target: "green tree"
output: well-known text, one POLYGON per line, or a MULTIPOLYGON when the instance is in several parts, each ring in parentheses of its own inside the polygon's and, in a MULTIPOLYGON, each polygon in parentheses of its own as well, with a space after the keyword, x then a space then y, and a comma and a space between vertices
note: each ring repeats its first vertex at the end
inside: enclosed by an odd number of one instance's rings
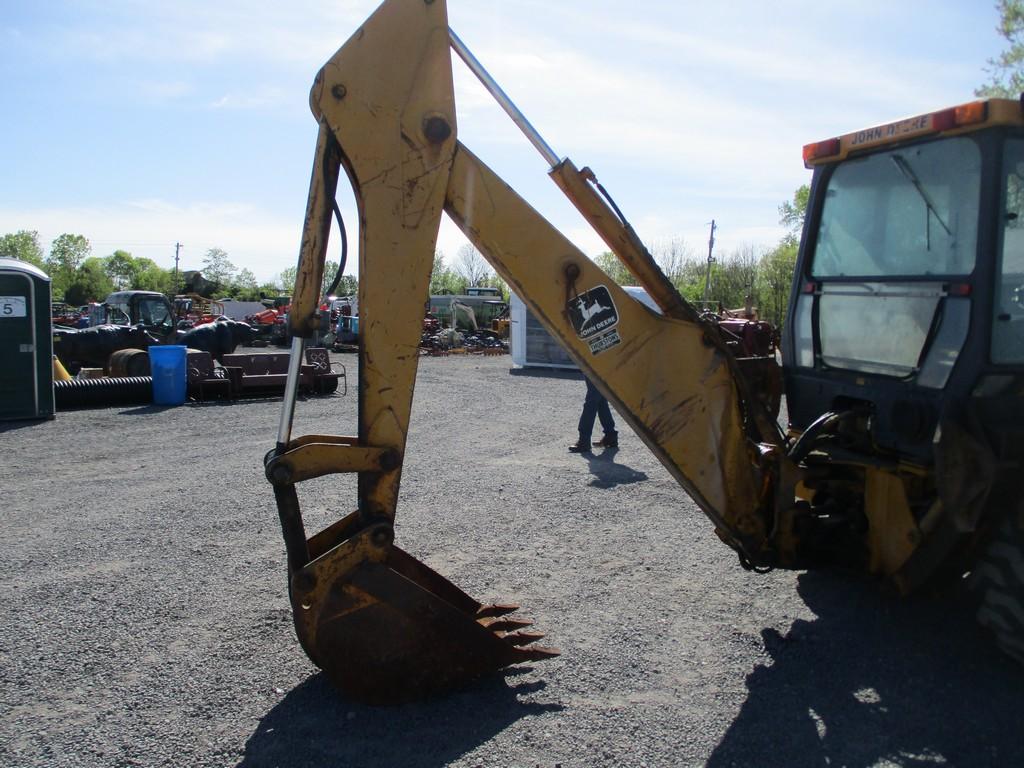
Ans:
POLYGON ((432 267, 430 286, 430 295, 450 295, 462 292, 463 283, 457 274, 447 266, 443 252, 436 250, 432 267))
POLYGON ((82 235, 65 233, 58 236, 51 244, 50 252, 45 261, 45 267, 49 272, 52 283, 52 291, 54 296, 62 296, 74 280, 78 269, 91 252, 91 247, 88 240, 82 235))
POLYGON ((809 199, 809 185, 803 185, 794 192, 793 200, 779 205, 779 221, 790 230, 777 245, 763 256, 758 266, 757 279, 758 301, 761 317, 782 328, 787 311, 799 248, 799 241, 807 211, 809 199))
POLYGON ((1006 42, 1007 47, 999 56, 988 60, 986 71, 989 75, 989 81, 975 91, 976 95, 983 97, 999 97, 1018 98, 1024 90, 1024 0, 1000 0, 995 4, 1000 16, 1000 22, 996 29, 1006 42))
POLYGON ((21 260, 45 270, 44 252, 39 242, 38 233, 35 231, 21 230, 15 233, 9 233, 0 237, 0 257, 6 257, 21 260))
POLYGON ((135 270, 131 288, 138 290, 149 290, 172 295, 177 292, 174 283, 174 274, 172 270, 161 267, 153 261, 147 258, 141 257, 133 260, 135 270))
POLYGON ((202 262, 202 274, 208 280, 218 283, 222 290, 230 286, 236 273, 237 269, 230 260, 226 251, 215 247, 207 250, 202 262))
POLYGON ((254 273, 249 268, 243 268, 237 273, 235 280, 236 284, 245 289, 257 289, 258 283, 254 273))
MULTIPOLYGON (((282 270, 275 282, 261 285, 251 292, 257 296, 261 294, 268 298, 279 295, 291 295, 294 291, 297 275, 297 267, 292 266, 282 270)), ((348 296, 355 295, 358 290, 358 281, 353 275, 342 275, 334 292, 335 296, 348 296)), ((339 265, 328 263, 325 267, 325 274, 321 291, 322 295, 333 280, 339 265)))
POLYGON ((105 259, 105 267, 107 275, 117 289, 126 289, 134 286, 136 278, 137 266, 136 261, 129 252, 122 250, 114 250, 116 251, 105 259))
POLYGON ((758 306, 759 300, 757 281, 759 258, 755 248, 749 245, 738 248, 713 264, 711 299, 727 309, 738 309, 746 306, 748 299, 753 306, 758 306))
POLYGON ((676 237, 654 244, 651 249, 652 255, 662 271, 686 300, 692 303, 702 301, 707 267, 706 258, 698 255, 688 246, 682 238, 676 237))
POLYGON ((102 301, 113 291, 115 287, 106 270, 106 260, 99 257, 88 257, 82 261, 63 292, 64 301, 73 305, 80 305, 93 301, 102 301))
POLYGON ((277 296, 282 294, 282 287, 276 282, 266 282, 259 285, 257 289, 257 294, 258 298, 268 298, 277 296))
POLYGON ((291 295, 294 291, 297 275, 297 267, 293 266, 285 269, 280 273, 279 278, 280 285, 284 295, 291 295))
POLYGON ((236 275, 231 285, 227 287, 226 291, 222 292, 222 297, 230 297, 240 301, 257 301, 260 297, 260 289, 256 278, 253 272, 247 268, 242 268, 236 275))
POLYGON ((610 251, 606 251, 599 254, 592 259, 599 268, 612 280, 619 285, 631 285, 636 282, 632 275, 614 253, 610 251))
MULTIPOLYGON (((338 272, 339 264, 328 260, 324 266, 324 272, 320 291, 321 295, 325 297, 338 272)), ((334 295, 342 295, 337 293, 337 290, 335 289, 334 295)))
POLYGON ((803 184, 794 193, 793 200, 782 203, 778 209, 781 223, 789 229, 788 237, 795 240, 799 239, 806 215, 810 192, 809 185, 803 184))
POLYGON ((785 239, 765 255, 760 262, 758 273, 758 281, 760 297, 759 306, 761 318, 781 327, 787 311, 792 282, 798 253, 798 243, 791 239, 785 239))
POLYGON ((358 281, 356 277, 352 275, 343 275, 336 290, 336 294, 339 296, 353 296, 358 294, 358 281))

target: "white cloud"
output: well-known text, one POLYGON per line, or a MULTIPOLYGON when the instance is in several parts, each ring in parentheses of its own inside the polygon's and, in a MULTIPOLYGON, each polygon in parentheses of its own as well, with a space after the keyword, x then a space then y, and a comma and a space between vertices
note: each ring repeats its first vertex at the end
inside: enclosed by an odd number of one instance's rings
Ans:
POLYGON ((252 62, 315 66, 332 53, 342 41, 338 36, 350 31, 372 10, 374 3, 366 1, 324 3, 313 0, 294 0, 288 3, 252 2, 245 0, 220 0, 216 4, 200 0, 178 0, 173 3, 138 3, 131 0, 105 0, 84 24, 60 27, 54 32, 61 42, 62 52, 106 62, 136 61, 217 62, 231 56, 247 59, 252 62))
POLYGON ((150 81, 140 83, 137 91, 151 103, 160 103, 177 100, 188 95, 194 91, 191 82, 180 81, 150 81))
POLYGON ((289 96, 281 88, 273 86, 265 86, 254 91, 236 92, 227 93, 214 100, 209 106, 214 109, 265 109, 279 106, 289 101, 289 96))

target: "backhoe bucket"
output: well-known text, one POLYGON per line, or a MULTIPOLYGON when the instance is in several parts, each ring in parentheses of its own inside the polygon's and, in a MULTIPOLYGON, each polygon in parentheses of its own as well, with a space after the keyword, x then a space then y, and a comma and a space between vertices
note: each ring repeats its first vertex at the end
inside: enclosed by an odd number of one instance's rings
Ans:
POLYGON ((523 630, 533 622, 507 616, 518 608, 513 605, 485 605, 475 600, 432 569, 393 544, 390 524, 380 523, 345 536, 358 522, 353 514, 309 540, 310 563, 292 574, 291 596, 297 633, 304 650, 342 691, 368 704, 393 704, 420 698, 516 663, 546 659, 558 655, 558 650, 531 645, 543 635, 523 630))

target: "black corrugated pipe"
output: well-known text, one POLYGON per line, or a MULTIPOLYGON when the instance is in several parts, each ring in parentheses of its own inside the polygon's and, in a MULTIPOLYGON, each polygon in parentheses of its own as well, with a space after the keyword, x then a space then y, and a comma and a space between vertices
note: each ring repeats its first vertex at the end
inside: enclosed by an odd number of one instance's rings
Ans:
POLYGON ((119 405, 152 403, 153 398, 152 377, 148 376, 88 379, 75 379, 68 381, 58 381, 54 382, 56 406, 58 410, 63 409, 119 405))

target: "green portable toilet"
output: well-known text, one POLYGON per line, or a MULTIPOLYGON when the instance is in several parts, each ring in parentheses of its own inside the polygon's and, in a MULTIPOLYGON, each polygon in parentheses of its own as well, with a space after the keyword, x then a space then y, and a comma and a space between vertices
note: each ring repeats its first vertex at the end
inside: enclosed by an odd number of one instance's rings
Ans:
POLYGON ((50 278, 42 271, 29 263, 13 259, 0 257, 0 420, 43 418, 54 418, 54 394, 52 352, 53 346, 51 326, 51 293, 50 278))

